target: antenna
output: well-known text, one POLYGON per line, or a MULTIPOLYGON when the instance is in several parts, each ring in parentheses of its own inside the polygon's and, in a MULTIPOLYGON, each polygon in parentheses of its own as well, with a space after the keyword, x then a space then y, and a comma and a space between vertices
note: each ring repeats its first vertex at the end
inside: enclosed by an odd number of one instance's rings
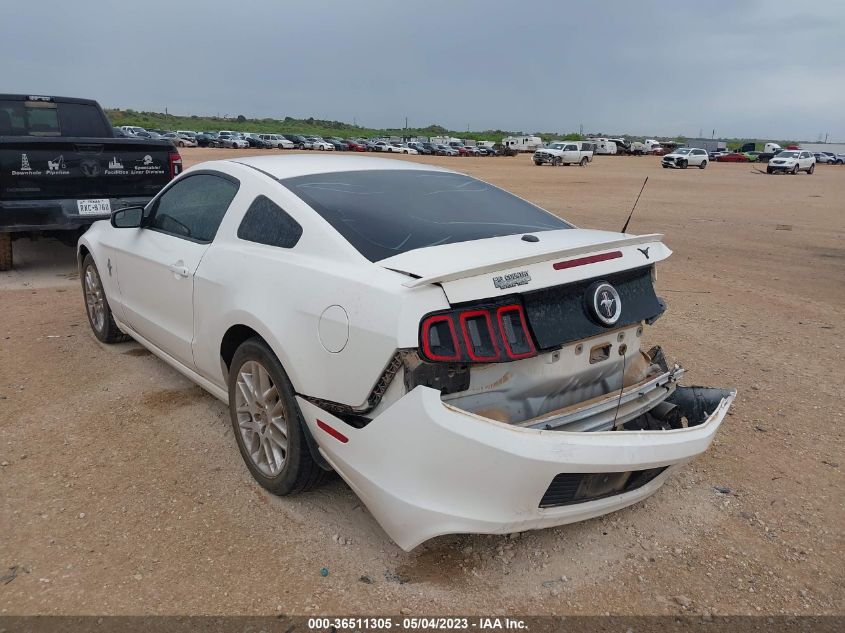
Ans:
POLYGON ((646 177, 639 193, 629 215, 620 233, 625 233, 627 229, 641 195, 648 181, 648 177, 646 177))

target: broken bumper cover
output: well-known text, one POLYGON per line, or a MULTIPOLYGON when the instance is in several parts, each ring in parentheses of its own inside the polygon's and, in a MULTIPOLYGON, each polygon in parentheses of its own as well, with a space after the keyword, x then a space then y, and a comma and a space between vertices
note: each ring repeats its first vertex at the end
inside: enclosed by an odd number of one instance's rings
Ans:
POLYGON ((322 455, 353 489, 387 533, 402 549, 409 550, 435 536, 454 533, 483 533, 500 534, 561 525, 595 517, 635 504, 655 492, 665 481, 674 466, 690 460, 708 449, 735 396, 735 391, 713 390, 712 406, 700 424, 687 428, 652 431, 567 432, 521 428, 484 418, 442 403, 439 392, 420 385, 360 430, 352 427, 301 397, 297 399, 322 455), (554 478, 563 473, 614 473, 665 468, 658 476, 629 491, 557 507, 541 507, 541 503, 554 478), (342 433, 340 438, 324 430, 326 425, 342 433))

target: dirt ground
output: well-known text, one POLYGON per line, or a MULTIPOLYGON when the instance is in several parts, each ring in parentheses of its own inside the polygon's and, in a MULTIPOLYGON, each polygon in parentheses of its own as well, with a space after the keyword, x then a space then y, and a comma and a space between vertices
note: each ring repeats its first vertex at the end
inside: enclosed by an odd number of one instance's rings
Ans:
MULTIPOLYGON (((647 334, 687 369, 686 383, 737 387, 740 394, 712 448, 647 501, 608 516, 579 524, 510 536, 442 536, 407 554, 394 546, 340 478, 295 498, 273 498, 252 481, 239 455, 225 407, 134 343, 104 347, 89 333, 72 250, 52 241, 16 243, 17 270, 0 274, 0 573, 0 603, 1 614, 370 614, 374 613, 513 614, 845 614, 843 347, 845 301, 845 168, 820 165, 813 176, 766 176, 743 164, 710 164, 706 170, 662 170, 656 158, 597 157, 589 167, 538 168, 524 155, 513 158, 405 158, 451 166, 511 190, 584 227, 620 230, 645 176, 650 179, 628 231, 664 234, 675 255, 659 267, 657 285, 670 310, 647 334)), ((249 151, 183 150, 186 165, 249 151)))

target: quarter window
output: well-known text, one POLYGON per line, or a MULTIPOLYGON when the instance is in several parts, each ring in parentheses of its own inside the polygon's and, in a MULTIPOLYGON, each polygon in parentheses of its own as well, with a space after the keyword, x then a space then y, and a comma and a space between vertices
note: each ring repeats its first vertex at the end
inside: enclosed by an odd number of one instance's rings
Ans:
POLYGON ((163 193, 156 202, 150 227, 172 235, 203 243, 211 242, 214 238, 227 209, 238 190, 239 186, 235 180, 211 174, 197 174, 181 179, 163 193))
POLYGON ((259 195, 252 203, 246 213, 237 231, 237 235, 240 239, 257 243, 284 248, 293 248, 299 240, 303 231, 301 225, 267 197, 259 195))

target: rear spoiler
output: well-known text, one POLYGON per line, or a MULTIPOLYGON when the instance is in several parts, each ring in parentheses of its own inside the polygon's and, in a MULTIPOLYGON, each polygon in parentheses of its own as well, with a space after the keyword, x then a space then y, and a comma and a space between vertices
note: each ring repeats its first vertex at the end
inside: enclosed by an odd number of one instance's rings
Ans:
MULTIPOLYGON (((626 237, 620 239, 548 251, 511 259, 500 259, 464 268, 455 267, 426 277, 411 279, 403 283, 405 287, 414 288, 426 285, 447 282, 545 261, 552 259, 572 257, 604 250, 657 242, 662 242, 663 234, 649 234, 626 237)), ((406 271, 396 270, 401 273, 410 274, 406 271)))

